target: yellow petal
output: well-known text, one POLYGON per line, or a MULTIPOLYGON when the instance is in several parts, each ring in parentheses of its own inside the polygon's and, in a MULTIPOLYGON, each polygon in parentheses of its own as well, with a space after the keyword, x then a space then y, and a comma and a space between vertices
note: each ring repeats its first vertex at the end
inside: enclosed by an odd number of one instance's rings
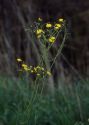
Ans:
POLYGON ((47 23, 46 26, 46 28, 51 28, 52 26, 52 24, 51 23, 47 23))
POLYGON ((15 59, 19 62, 22 62, 22 59, 19 58, 15 59))
POLYGON ((63 18, 59 18, 59 22, 63 22, 64 21, 63 18))

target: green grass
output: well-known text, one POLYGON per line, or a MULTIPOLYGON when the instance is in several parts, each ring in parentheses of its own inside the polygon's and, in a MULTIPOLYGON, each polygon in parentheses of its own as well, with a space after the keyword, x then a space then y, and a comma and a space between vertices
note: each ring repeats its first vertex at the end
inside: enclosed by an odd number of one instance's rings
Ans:
POLYGON ((21 79, 17 80, 12 78, 0 77, 0 125, 88 125, 89 111, 89 81, 85 82, 87 83, 78 82, 74 84, 70 85, 61 85, 60 83, 60 87, 59 89, 55 89, 55 91, 54 95, 51 95, 48 91, 47 89, 47 93, 44 87, 43 93, 40 93, 40 89, 37 89, 37 85, 34 87, 29 84, 31 84, 30 81, 24 80, 26 79, 21 79))

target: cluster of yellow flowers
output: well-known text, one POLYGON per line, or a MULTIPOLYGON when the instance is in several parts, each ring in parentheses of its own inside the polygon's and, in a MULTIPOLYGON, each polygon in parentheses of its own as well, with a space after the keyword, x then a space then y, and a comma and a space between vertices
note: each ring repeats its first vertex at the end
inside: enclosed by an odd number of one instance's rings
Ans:
POLYGON ((46 40, 50 43, 54 43, 56 40, 56 35, 55 34, 57 33, 53 34, 55 32, 57 32, 62 28, 64 20, 63 18, 59 18, 57 22, 57 23, 52 24, 51 22, 50 24, 50 22, 42 25, 41 21, 42 23, 42 18, 38 18, 38 22, 40 22, 36 24, 40 24, 36 27, 35 33, 38 39, 42 38, 42 36, 45 36, 46 40))
POLYGON ((17 62, 22 62, 21 67, 22 68, 18 71, 24 71, 28 72, 32 74, 34 74, 38 76, 46 75, 51 76, 51 72, 47 70, 46 71, 43 67, 39 66, 33 67, 35 66, 28 66, 27 64, 23 63, 22 59, 18 58, 17 59, 16 58, 17 62))

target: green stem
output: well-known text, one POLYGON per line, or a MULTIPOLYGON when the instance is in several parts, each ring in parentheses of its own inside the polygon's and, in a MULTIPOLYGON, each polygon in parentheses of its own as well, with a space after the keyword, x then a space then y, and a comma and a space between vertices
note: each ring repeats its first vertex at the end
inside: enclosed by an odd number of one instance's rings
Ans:
POLYGON ((51 68, 52 68, 58 56, 59 55, 60 55, 64 46, 66 39, 67 31, 66 30, 66 26, 65 29, 65 34, 61 45, 55 57, 51 66, 51 68))

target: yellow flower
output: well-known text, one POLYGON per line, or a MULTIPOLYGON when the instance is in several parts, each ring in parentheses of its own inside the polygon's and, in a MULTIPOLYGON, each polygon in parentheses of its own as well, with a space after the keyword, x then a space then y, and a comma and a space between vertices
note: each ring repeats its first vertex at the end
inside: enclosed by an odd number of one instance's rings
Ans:
POLYGON ((51 28, 52 26, 52 24, 51 23, 47 23, 46 26, 46 28, 51 28))
POLYGON ((39 34, 43 33, 45 32, 41 29, 37 29, 36 32, 37 35, 41 35, 39 34))
POLYGON ((47 71, 47 75, 51 76, 51 72, 47 71))
POLYGON ((26 64, 22 64, 22 67, 28 67, 26 64))
POLYGON ((48 40, 50 43, 54 43, 56 39, 55 37, 51 36, 48 40))
POLYGON ((42 17, 41 19, 39 16, 38 21, 42 21, 42 17))
POLYGON ((55 24, 54 28, 57 30, 60 28, 61 28, 61 24, 55 24))
POLYGON ((63 22, 64 21, 63 18, 59 18, 58 20, 59 22, 63 22))
POLYGON ((30 71, 31 70, 26 64, 22 64, 23 69, 26 71, 30 71))
POLYGON ((40 76, 39 72, 38 74, 37 72, 37 76, 40 76))
POLYGON ((25 72, 26 71, 27 71, 31 70, 27 67, 24 67, 25 72))
POLYGON ((22 59, 19 58, 15 59, 19 62, 22 62, 22 59))

